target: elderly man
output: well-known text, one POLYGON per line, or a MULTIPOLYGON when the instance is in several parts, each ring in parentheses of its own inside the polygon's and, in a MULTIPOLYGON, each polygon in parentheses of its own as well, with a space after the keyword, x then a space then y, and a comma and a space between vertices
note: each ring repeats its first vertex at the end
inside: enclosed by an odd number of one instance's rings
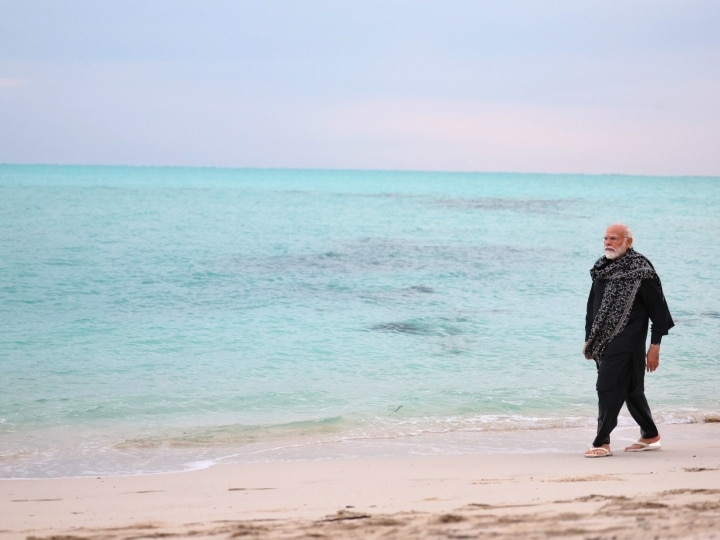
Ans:
POLYGON ((611 456, 610 435, 617 424, 617 418, 624 402, 633 419, 640 425, 641 438, 625 449, 628 453, 660 449, 660 437, 644 393, 644 372, 654 372, 659 366, 661 338, 674 326, 662 289, 660 280, 649 260, 632 248, 633 239, 630 227, 617 222, 607 228, 604 239, 604 256, 598 259, 591 270, 592 285, 587 304, 584 353, 585 358, 595 360, 598 371, 596 388, 598 396, 598 419, 597 436, 585 456, 590 458, 611 456), (652 322, 650 344, 646 353, 645 348, 649 322, 652 322))

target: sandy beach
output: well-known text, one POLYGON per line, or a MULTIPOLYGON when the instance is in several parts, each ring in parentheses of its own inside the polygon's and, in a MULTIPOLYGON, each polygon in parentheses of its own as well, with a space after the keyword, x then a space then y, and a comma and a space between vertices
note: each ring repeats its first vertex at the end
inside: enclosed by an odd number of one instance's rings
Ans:
POLYGON ((628 454, 621 449, 634 436, 635 428, 617 429, 613 457, 584 459, 582 443, 575 451, 547 453, 522 453, 451 456, 402 456, 390 458, 220 465, 197 471, 157 475, 0 481, 0 537, 7 539, 129 539, 169 537, 206 539, 227 538, 568 538, 720 538, 720 423, 661 426, 663 450, 628 454))

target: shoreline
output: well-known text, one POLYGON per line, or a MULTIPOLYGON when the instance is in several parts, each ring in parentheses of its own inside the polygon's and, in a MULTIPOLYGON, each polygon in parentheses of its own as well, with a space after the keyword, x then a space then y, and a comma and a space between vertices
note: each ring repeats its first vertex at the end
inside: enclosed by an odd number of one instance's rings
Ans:
MULTIPOLYGON (((563 452, 497 453, 433 456, 364 457, 351 459, 225 464, 188 472, 133 476, 0 480, 0 536, 7 539, 48 538, 59 535, 75 539, 103 538, 125 540, 132 538, 169 536, 203 538, 257 537, 304 538, 318 533, 333 538, 365 538, 383 533, 393 538, 444 538, 452 534, 476 534, 481 530, 496 537, 563 538, 611 537, 720 538, 720 423, 661 425, 663 450, 628 454, 621 449, 636 433, 636 428, 618 428, 614 436, 614 457, 587 460, 582 454, 587 445, 579 442, 576 450, 563 452)), ((577 430, 563 435, 586 434, 577 430)))
MULTIPOLYGON (((595 435, 594 422, 572 417, 560 425, 539 425, 526 418, 527 424, 508 428, 501 426, 427 430, 416 433, 357 433, 340 431, 322 435, 312 431, 296 433, 285 438, 251 441, 221 437, 219 441, 196 441, 185 433, 180 437, 157 435, 153 438, 115 439, 109 437, 105 440, 73 433, 60 437, 34 436, 43 443, 41 448, 31 448, 10 452, 8 448, 23 448, 23 433, 11 433, 5 438, 6 450, 0 457, 0 480, 132 476, 189 472, 223 464, 275 463, 292 461, 341 460, 382 457, 464 455, 507 453, 511 454, 576 452, 583 443, 591 441, 595 435), (81 447, 75 443, 79 436, 82 440, 81 447)), ((621 414, 614 438, 620 443, 632 443, 637 437, 637 428, 629 416, 621 414)), ((657 422, 659 426, 682 424, 708 424, 720 422, 718 413, 705 413, 701 420, 671 419, 664 424, 662 418, 657 422)))

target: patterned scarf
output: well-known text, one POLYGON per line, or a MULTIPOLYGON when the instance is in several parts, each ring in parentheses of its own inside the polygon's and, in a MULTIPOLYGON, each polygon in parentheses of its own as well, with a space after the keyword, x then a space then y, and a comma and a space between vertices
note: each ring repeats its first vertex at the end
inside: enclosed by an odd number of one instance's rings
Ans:
POLYGON ((619 259, 611 260, 604 256, 598 259, 590 271, 593 282, 597 279, 603 279, 607 282, 598 312, 595 316, 589 335, 587 349, 596 361, 600 361, 608 343, 623 331, 628 321, 635 297, 643 279, 659 279, 653 266, 647 258, 637 252, 632 248, 628 248, 627 252, 619 259))

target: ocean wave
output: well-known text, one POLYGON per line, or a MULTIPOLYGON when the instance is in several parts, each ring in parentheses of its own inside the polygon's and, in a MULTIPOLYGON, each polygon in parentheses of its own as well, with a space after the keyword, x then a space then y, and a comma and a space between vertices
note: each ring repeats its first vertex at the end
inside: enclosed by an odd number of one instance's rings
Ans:
MULTIPOLYGON (((525 432, 580 428, 594 428, 596 420, 589 416, 535 416, 510 414, 504 415, 447 416, 404 417, 400 416, 362 418, 336 416, 304 421, 251 426, 247 425, 199 426, 123 439, 114 443, 113 447, 117 450, 170 448, 223 447, 246 448, 253 452, 275 449, 284 444, 298 446, 364 440, 404 439, 429 435, 454 434, 525 432)), ((715 422, 720 421, 720 412, 699 411, 661 411, 655 414, 657 424, 685 424, 715 422)), ((619 426, 628 426, 634 423, 631 417, 623 413, 619 419, 619 426)))
POLYGON ((240 446, 253 444, 261 441, 266 442, 292 437, 299 437, 311 435, 316 436, 338 430, 342 422, 342 417, 326 417, 312 420, 263 425, 241 425, 201 426, 169 429, 164 432, 135 437, 125 438, 116 442, 112 446, 117 450, 140 449, 151 449, 164 447, 183 448, 210 446, 226 446, 231 445, 240 446))

